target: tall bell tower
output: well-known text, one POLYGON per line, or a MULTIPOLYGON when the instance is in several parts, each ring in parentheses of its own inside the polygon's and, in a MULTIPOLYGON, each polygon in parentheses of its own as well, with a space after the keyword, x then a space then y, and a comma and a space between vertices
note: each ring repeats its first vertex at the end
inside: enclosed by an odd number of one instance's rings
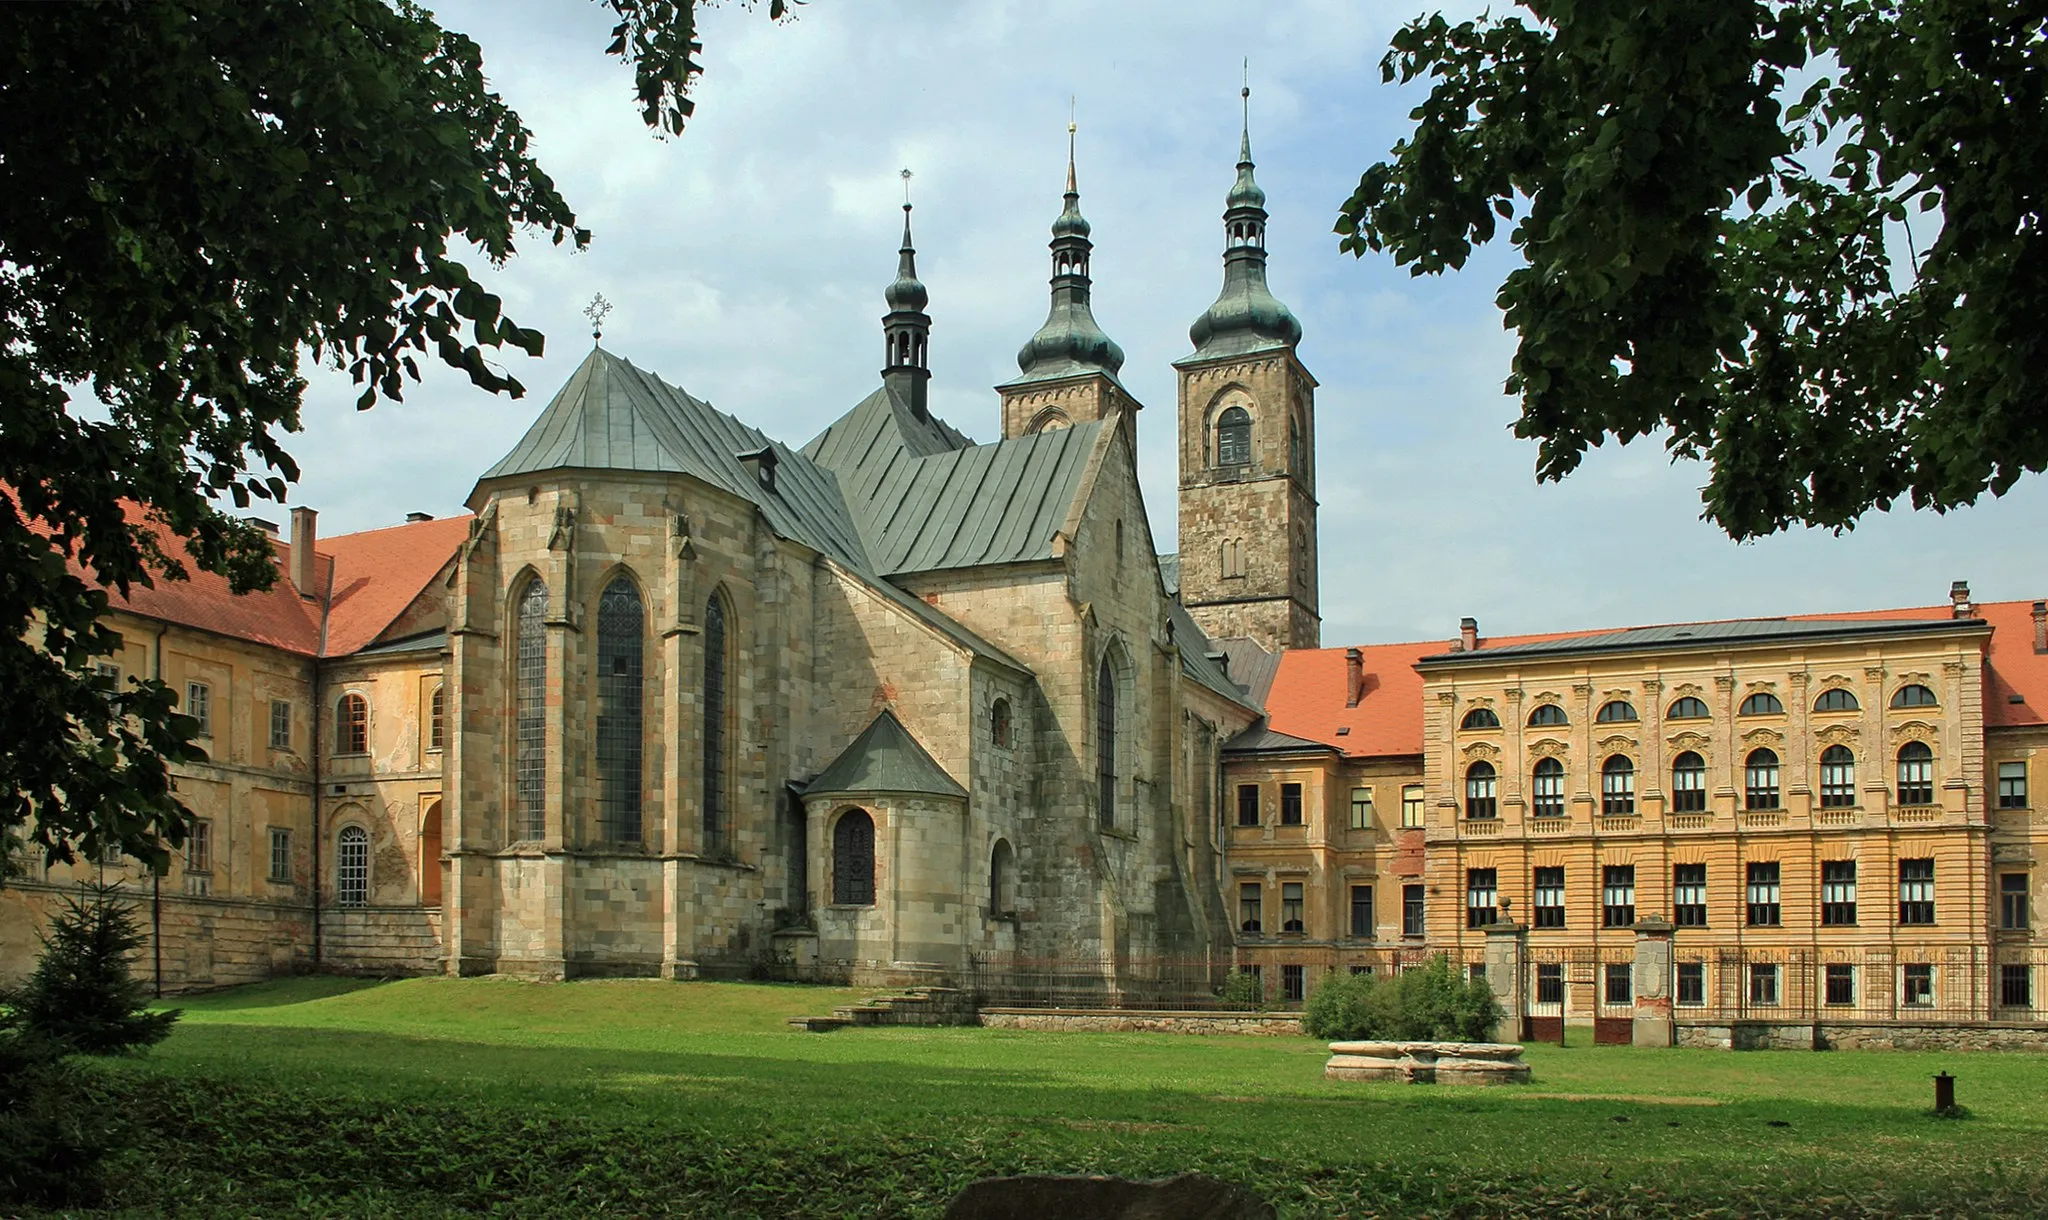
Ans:
POLYGON ((1320 646, 1313 392, 1317 382, 1297 357, 1302 325, 1266 287, 1266 196, 1255 182, 1248 140, 1248 87, 1243 90, 1246 118, 1235 182, 1226 199, 1223 286, 1217 299, 1189 328, 1195 351, 1176 361, 1179 395, 1179 589, 1184 607, 1211 638, 1248 637, 1269 650, 1320 646))

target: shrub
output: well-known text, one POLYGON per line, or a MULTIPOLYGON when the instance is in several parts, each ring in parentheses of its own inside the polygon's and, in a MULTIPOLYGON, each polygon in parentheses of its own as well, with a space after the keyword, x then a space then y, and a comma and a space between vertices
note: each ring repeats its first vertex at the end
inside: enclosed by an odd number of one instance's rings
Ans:
POLYGON ((1216 994, 1221 1006, 1227 1009, 1246 1011, 1263 1011, 1266 1005, 1261 978, 1247 971, 1232 971, 1216 994))
POLYGON ((32 975, 16 990, 0 998, 12 1012, 5 1020, 25 1033, 92 1055, 113 1054, 151 1045, 166 1037, 179 1012, 149 1012, 145 987, 130 974, 126 955, 142 946, 145 938, 132 911, 108 887, 88 886, 84 900, 69 897, 43 937, 43 951, 32 975))
POLYGON ((1322 980, 1308 997, 1302 1026, 1308 1035, 1321 1040, 1480 1041, 1491 1039, 1496 1023, 1504 1016, 1485 981, 1461 978, 1444 955, 1435 955, 1425 963, 1396 975, 1332 975, 1322 980))
POLYGON ((0 1027, 0 1204, 89 1205, 99 1202, 105 1187, 104 1160, 122 1144, 121 1125, 109 1105, 96 1092, 78 1068, 64 1059, 66 1046, 18 1027, 0 1027))

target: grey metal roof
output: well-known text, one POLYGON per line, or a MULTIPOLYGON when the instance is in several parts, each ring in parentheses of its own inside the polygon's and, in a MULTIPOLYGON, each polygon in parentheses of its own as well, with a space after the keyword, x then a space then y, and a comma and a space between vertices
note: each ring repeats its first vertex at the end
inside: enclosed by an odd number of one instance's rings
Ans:
POLYGON ((1097 420, 978 446, 941 423, 921 424, 887 392, 869 397, 807 445, 804 452, 836 473, 877 572, 890 575, 1052 558, 1052 537, 1066 521, 1105 423, 1097 420))
POLYGON ((1207 688, 1251 710, 1260 710, 1262 705, 1248 697, 1241 685, 1216 661, 1208 655, 1218 650, 1176 598, 1168 598, 1174 640, 1180 655, 1182 672, 1207 688))
POLYGON ((965 800, 968 791, 945 772, 887 708, 816 777, 803 786, 805 793, 903 793, 935 795, 965 800))
POLYGON ((1416 664, 1423 666, 1484 663, 1503 659, 1606 652, 1707 647, 1738 644, 1909 633, 1933 633, 1983 625, 1980 620, 1928 619, 1794 619, 1772 618, 1674 624, 1627 629, 1421 657, 1416 664))
POLYGON ((1177 552, 1162 554, 1157 557, 1162 584, 1169 595, 1177 595, 1179 587, 1180 558, 1177 552))
MULTIPOLYGON (((755 504, 776 535, 797 541, 832 558, 892 601, 973 652, 1029 674, 1029 667, 922 601, 887 582, 874 564, 835 472, 607 351, 594 349, 512 450, 479 479, 478 490, 494 479, 560 469, 597 469, 687 475, 755 504), (739 455, 772 450, 777 458, 774 491, 769 491, 739 455)), ((966 439, 939 424, 931 436, 966 439)))
POLYGON ((1222 750, 1227 754, 1268 753, 1289 753, 1303 751, 1315 751, 1335 754, 1340 751, 1326 743, 1308 740, 1272 730, 1263 718, 1224 744, 1222 750))
POLYGON ((1229 637, 1216 641, 1217 648, 1226 654, 1231 678, 1244 688, 1253 705, 1263 707, 1270 691, 1280 663, 1280 653, 1268 651, 1247 637, 1229 637))
POLYGON ((355 658, 423 652, 436 652, 445 650, 448 645, 448 634, 443 628, 432 631, 363 648, 350 655, 355 658))

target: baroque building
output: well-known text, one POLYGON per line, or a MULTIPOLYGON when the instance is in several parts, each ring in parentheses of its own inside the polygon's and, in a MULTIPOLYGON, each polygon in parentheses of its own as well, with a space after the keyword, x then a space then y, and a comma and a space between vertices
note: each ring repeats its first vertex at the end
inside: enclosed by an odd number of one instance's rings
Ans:
POLYGON ((161 879, 119 859, 33 871, 0 887, 0 978, 27 970, 46 913, 77 879, 117 880, 148 907, 151 970, 166 991, 220 985, 306 968, 395 973, 788 977, 886 983, 1050 978, 1079 998, 1214 988, 1228 967, 1257 972, 1274 1001, 1298 1004, 1328 971, 1394 970, 1439 951, 1488 976, 1535 1036, 1580 1023, 1619 1037, 1654 1004, 1703 1029, 1737 1020, 2020 1023, 2039 1020, 2044 830, 2034 811, 2033 761, 2048 749, 2048 602, 1975 604, 1960 583, 1940 606, 1486 639, 1468 618, 1453 641, 1320 646, 1314 381, 1299 353, 1303 325, 1267 286, 1265 194, 1255 180, 1247 126, 1224 210, 1223 284, 1178 361, 1179 552, 1159 555, 1134 466, 1140 404, 1120 380, 1125 355, 1092 314, 1091 245, 1072 155, 1052 235, 1048 315, 998 394, 1000 438, 978 444, 930 411, 930 295, 918 277, 909 206, 884 316, 881 381, 802 446, 787 445, 596 345, 509 452, 479 474, 463 514, 322 540, 313 511, 294 508, 272 591, 237 598, 204 572, 113 601, 124 648, 106 675, 162 677, 200 721, 209 759, 176 774, 199 831, 161 879))

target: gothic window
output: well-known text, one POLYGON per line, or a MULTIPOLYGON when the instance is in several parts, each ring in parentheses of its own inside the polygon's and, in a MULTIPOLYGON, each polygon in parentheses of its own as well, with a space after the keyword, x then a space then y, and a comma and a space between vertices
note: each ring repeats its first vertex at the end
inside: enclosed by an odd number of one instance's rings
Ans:
POLYGON ((1683 696, 1673 702, 1667 712, 1667 719, 1704 719, 1710 716, 1710 711, 1705 701, 1693 696, 1683 696))
POLYGON ((1494 729, 1500 727, 1500 722, 1496 713, 1487 708, 1475 708, 1465 714, 1460 725, 1460 729, 1494 729))
POLYGON ((1924 743, 1915 741, 1906 743, 1900 750, 1897 757, 1897 792, 1899 805, 1930 805, 1934 803, 1934 791, 1932 765, 1933 755, 1931 748, 1924 743))
POLYGON ((1625 756, 1616 755, 1609 758, 1602 768, 1602 812, 1606 814, 1631 814, 1635 812, 1635 772, 1632 760, 1625 756))
POLYGON ((1535 765, 1532 780, 1532 815, 1538 817, 1561 817, 1565 813, 1563 794, 1564 766, 1557 758, 1544 758, 1535 765))
POLYGON ((1853 753, 1845 745, 1836 745, 1826 748, 1821 757, 1821 807, 1847 807, 1855 804, 1855 762, 1853 753))
POLYGON ((550 599, 546 585, 536 578, 527 585, 518 600, 515 637, 514 790, 520 839, 540 839, 545 831, 547 648, 544 625, 550 599))
POLYGON ((345 907, 361 907, 367 904, 369 885, 369 857, 367 832, 361 826, 347 826, 339 832, 337 846, 337 905, 345 907))
POLYGON ((599 600, 597 642, 597 724, 596 761, 601 838, 611 842, 629 843, 641 841, 643 781, 642 761, 643 715, 644 618, 641 598, 634 584, 622 574, 607 586, 599 600))
POLYGON ((1706 808, 1705 767, 1703 758, 1697 752, 1687 751, 1677 756, 1673 763, 1672 778, 1672 812, 1704 812, 1706 808))
POLYGON ((1304 474, 1303 454, 1300 428, 1294 419, 1290 418, 1288 422, 1289 471, 1299 477, 1304 474))
POLYGON ((337 703, 335 754, 366 754, 368 747, 367 728, 369 712, 368 701, 361 694, 349 693, 343 695, 337 703))
POLYGON ((1834 688, 1823 692, 1816 701, 1813 709, 1817 712, 1853 712, 1860 709, 1860 705, 1852 691, 1842 688, 1834 688))
POLYGON ((1216 428, 1216 453, 1218 466, 1247 466, 1251 460, 1251 418, 1242 407, 1233 406, 1221 413, 1216 428))
POLYGON ((1927 707, 1937 706, 1937 700, 1931 689, 1924 685, 1912 684, 1899 688, 1889 704, 1894 708, 1927 707))
POLYGON ((1785 709, 1777 696, 1768 692, 1756 692, 1745 698, 1739 706, 1738 714, 1743 716, 1783 714, 1785 709))
POLYGON ((1015 892, 1015 867, 1014 852, 1007 840, 998 839, 992 852, 990 878, 991 913, 999 917, 1013 914, 1016 907, 1015 892))
POLYGON ((429 752, 445 749, 445 686, 437 685, 430 696, 428 747, 429 752))
POLYGON ((1466 817, 1474 819, 1490 819, 1496 816, 1497 778, 1495 768, 1487 761, 1476 761, 1468 768, 1466 780, 1466 817))
POLYGON ((991 718, 991 743, 997 747, 1007 749, 1012 746, 1013 738, 1012 712, 1010 701, 1006 698, 998 697, 992 705, 991 718))
POLYGON ((1625 700, 1614 700, 1603 704, 1596 714, 1596 723, 1636 722, 1639 718, 1637 712, 1631 703, 1625 700))
POLYGON ((840 905, 873 905, 875 901, 874 823, 864 810, 852 809, 842 814, 833 830, 833 903, 840 905))
POLYGON ((1098 759, 1098 778, 1099 824, 1106 829, 1116 825, 1117 784, 1118 780, 1116 750, 1117 728, 1117 694, 1115 673, 1108 656, 1104 656, 1098 668, 1096 743, 1098 759))
POLYGON ((1562 707, 1554 703, 1546 703, 1534 709, 1530 715, 1527 722, 1530 727, 1564 726, 1570 722, 1562 707))
MULTIPOLYGON (((727 834, 728 776, 728 650, 726 613, 723 600, 714 595, 706 605, 703 633, 704 663, 701 689, 703 766, 702 805, 703 845, 708 852, 723 850, 727 834)), ((863 813, 860 820, 868 826, 868 853, 872 860, 872 825, 863 813)), ((868 890, 872 902, 871 868, 868 890)))

